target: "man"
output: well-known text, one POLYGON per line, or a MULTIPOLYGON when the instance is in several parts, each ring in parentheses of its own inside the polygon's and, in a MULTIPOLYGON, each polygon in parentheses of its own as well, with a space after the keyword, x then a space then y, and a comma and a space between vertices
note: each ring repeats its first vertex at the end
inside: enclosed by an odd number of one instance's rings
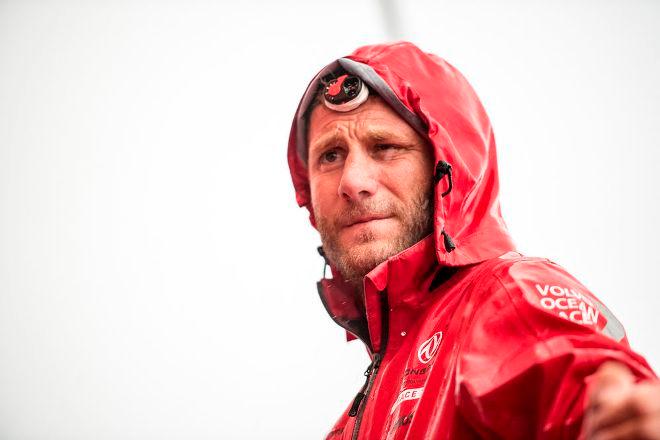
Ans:
POLYGON ((300 103, 290 135, 288 157, 298 203, 310 211, 310 219, 321 235, 323 253, 334 277, 319 281, 319 293, 331 317, 348 332, 348 337, 364 341, 372 361, 365 373, 366 382, 328 435, 328 439, 553 438, 660 438, 660 387, 645 360, 630 350, 622 325, 596 297, 559 266, 545 259, 525 257, 516 252, 500 213, 495 143, 489 120, 472 88, 454 66, 407 43, 363 47, 325 67, 312 81, 300 103))

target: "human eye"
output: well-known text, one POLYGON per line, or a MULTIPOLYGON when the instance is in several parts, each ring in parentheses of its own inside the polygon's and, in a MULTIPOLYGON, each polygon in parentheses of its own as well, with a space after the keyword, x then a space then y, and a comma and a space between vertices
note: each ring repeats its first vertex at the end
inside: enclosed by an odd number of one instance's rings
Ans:
POLYGON ((342 156, 341 150, 338 148, 331 148, 324 151, 319 154, 319 158, 318 160, 320 165, 329 165, 334 164, 340 161, 342 156))
POLYGON ((404 147, 401 145, 394 143, 379 143, 374 145, 374 151, 375 155, 385 158, 395 157, 404 147))
POLYGON ((399 146, 392 144, 377 144, 376 143, 375 148, 377 151, 385 151, 400 148, 399 146))
POLYGON ((332 150, 324 152, 321 156, 321 161, 327 163, 331 163, 336 161, 338 157, 337 151, 333 150, 332 150))

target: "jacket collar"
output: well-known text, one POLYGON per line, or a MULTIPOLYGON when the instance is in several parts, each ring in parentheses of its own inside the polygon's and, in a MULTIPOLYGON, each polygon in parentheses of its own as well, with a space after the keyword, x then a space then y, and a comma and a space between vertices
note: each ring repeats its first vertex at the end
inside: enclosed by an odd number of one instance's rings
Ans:
POLYGON ((420 296, 427 292, 430 282, 437 266, 435 255, 434 238, 430 235, 415 244, 390 258, 376 267, 365 276, 365 293, 367 292, 366 283, 372 284, 374 289, 380 292, 386 291, 390 294, 389 302, 392 307, 402 301, 412 303, 421 300, 420 296))
POLYGON ((347 331, 347 340, 360 338, 373 353, 381 351, 384 345, 383 332, 389 309, 393 310, 404 306, 408 309, 413 310, 422 307, 428 297, 429 287, 438 268, 436 260, 433 234, 429 235, 417 243, 383 262, 366 275, 364 279, 363 307, 357 299, 355 289, 340 277, 330 279, 324 278, 318 283, 319 291, 323 304, 333 320, 347 331))

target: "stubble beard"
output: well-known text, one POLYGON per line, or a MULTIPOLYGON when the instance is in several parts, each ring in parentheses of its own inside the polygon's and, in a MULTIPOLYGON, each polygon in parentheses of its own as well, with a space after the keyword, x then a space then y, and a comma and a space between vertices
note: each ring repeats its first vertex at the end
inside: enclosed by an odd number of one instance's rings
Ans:
POLYGON ((341 274, 345 281, 360 287, 364 276, 382 262, 413 245, 432 232, 433 224, 433 215, 432 190, 421 192, 412 199, 409 206, 401 206, 388 201, 382 202, 367 201, 358 203, 353 203, 344 210, 336 221, 321 217, 315 210, 316 226, 320 234, 325 254, 331 263, 341 274), (374 232, 369 229, 359 234, 356 240, 357 244, 345 248, 340 242, 339 235, 342 228, 340 223, 342 219, 358 217, 362 215, 375 213, 382 214, 391 214, 399 220, 402 228, 399 234, 391 238, 379 246, 368 245, 376 240, 374 232))

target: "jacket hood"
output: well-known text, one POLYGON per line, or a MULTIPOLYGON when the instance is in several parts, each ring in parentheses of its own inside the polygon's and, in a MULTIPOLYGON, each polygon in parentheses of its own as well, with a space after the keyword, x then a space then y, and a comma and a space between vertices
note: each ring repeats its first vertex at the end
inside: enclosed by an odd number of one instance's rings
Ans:
POLYGON ((499 190, 495 140, 489 119, 476 93, 458 70, 438 56, 424 52, 410 42, 362 46, 346 57, 338 59, 321 70, 310 83, 299 105, 291 128, 288 146, 288 161, 295 190, 297 203, 310 211, 310 221, 314 224, 306 162, 305 112, 314 96, 324 75, 339 68, 358 76, 373 89, 405 120, 428 140, 433 149, 436 171, 436 183, 434 199, 434 247, 437 263, 446 266, 459 266, 478 263, 515 249, 502 217, 498 198, 499 190))

